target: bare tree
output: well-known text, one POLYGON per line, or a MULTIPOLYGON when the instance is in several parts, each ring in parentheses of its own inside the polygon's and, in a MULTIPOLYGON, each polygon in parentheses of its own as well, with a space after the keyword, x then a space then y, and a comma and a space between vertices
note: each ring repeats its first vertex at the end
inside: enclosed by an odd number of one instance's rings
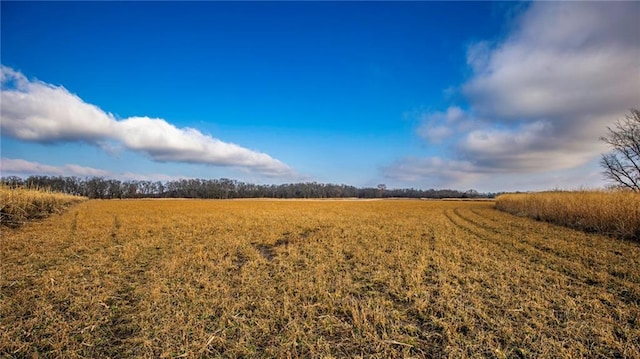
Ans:
POLYGON ((608 127, 609 134, 599 139, 612 146, 612 152, 602 155, 601 164, 604 169, 603 173, 606 178, 614 182, 617 186, 635 191, 640 191, 640 110, 636 109, 631 109, 629 114, 627 114, 623 120, 618 120, 613 128, 608 127))

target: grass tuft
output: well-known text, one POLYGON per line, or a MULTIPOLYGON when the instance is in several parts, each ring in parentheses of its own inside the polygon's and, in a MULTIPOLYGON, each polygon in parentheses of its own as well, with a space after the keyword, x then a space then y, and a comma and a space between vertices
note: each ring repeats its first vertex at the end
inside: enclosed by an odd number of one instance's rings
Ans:
POLYGON ((640 194, 626 191, 555 191, 550 192, 507 194, 499 196, 496 201, 496 209, 516 215, 535 219, 589 232, 602 234, 630 240, 640 241, 640 194))

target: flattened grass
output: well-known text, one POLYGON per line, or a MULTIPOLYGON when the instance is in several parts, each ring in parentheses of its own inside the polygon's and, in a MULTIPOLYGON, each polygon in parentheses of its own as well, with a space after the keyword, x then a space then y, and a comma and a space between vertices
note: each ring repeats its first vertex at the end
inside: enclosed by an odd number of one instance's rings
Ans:
POLYGON ((496 207, 500 210, 520 216, 524 216, 584 231, 603 234, 625 239, 640 241, 640 193, 625 191, 575 191, 569 192, 556 191, 548 192, 513 194, 500 195, 496 201, 496 207))
POLYGON ((60 215, 7 231, 0 240, 2 250, 0 290, 0 357, 144 357, 149 358, 196 357, 408 357, 431 358, 455 357, 524 358, 594 357, 640 357, 640 251, 639 244, 577 231, 498 212, 492 203, 420 201, 191 201, 87 201, 60 215))

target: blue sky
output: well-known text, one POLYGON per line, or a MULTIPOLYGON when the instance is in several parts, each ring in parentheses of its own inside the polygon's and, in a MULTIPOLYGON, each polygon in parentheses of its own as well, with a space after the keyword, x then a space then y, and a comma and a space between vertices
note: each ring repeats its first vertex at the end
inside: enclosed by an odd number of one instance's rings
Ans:
POLYGON ((529 190, 604 186, 597 159, 607 149, 597 140, 615 120, 640 102, 640 29, 635 20, 640 14, 640 3, 348 2, 193 2, 115 2, 1 2, 2 119, 2 175, 94 175, 124 179, 229 178, 258 183, 313 181, 369 186, 385 183, 391 187, 476 189, 480 191, 529 190))

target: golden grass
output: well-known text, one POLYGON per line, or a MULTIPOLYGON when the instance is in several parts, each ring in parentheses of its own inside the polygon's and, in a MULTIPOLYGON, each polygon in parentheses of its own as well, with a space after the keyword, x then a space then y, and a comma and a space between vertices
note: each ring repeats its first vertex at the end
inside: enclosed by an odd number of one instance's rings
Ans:
POLYGON ((614 236, 619 238, 640 241, 640 193, 624 191, 578 191, 568 192, 557 191, 521 194, 510 194, 500 195, 496 201, 496 207, 503 211, 520 216, 524 216, 580 230, 614 236))
POLYGON ((83 358, 130 357, 157 358, 239 357, 322 358, 353 357, 486 358, 640 357, 640 246, 636 243, 581 232, 499 212, 488 202, 384 201, 205 201, 201 200, 159 201, 84 201, 65 213, 5 231, 1 237, 0 356, 10 358, 37 357, 83 358))
POLYGON ((86 200, 86 198, 38 189, 16 188, 10 188, 0 184, 0 224, 14 227, 22 224, 29 220, 43 218, 53 213, 59 213, 67 208, 71 205, 86 200))

